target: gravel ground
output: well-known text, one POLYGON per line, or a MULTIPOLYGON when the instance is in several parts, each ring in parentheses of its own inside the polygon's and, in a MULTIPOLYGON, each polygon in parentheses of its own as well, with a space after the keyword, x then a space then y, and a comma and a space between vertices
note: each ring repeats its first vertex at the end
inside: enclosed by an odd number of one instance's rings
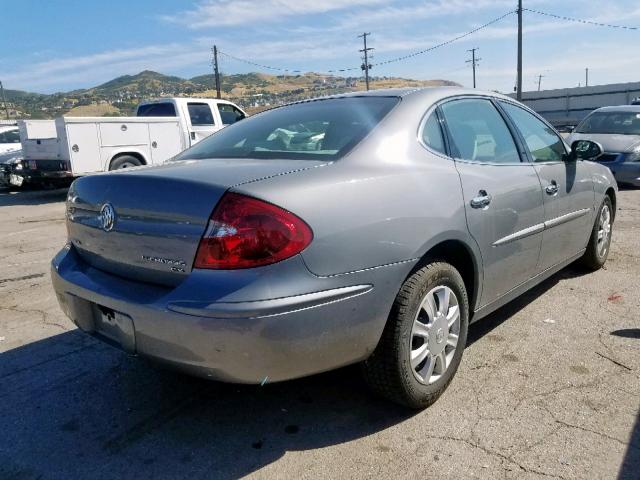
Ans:
POLYGON ((429 410, 411 413, 368 395, 354 367, 301 380, 259 387, 225 385, 184 376, 128 356, 79 332, 58 308, 50 283, 49 260, 65 242, 63 191, 0 193, 0 479, 150 478, 378 478, 428 478, 583 479, 640 478, 640 324, 640 190, 620 191, 611 255, 604 269, 589 275, 571 266, 473 327, 460 370, 446 393, 429 410))

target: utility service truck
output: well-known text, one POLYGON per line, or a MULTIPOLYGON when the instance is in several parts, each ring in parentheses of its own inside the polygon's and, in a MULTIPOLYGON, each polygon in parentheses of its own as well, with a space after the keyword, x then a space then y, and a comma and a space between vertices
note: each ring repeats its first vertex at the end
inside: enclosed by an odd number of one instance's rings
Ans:
POLYGON ((47 142, 42 139, 33 144, 34 139, 28 136, 27 121, 21 122, 20 128, 23 151, 29 144, 29 158, 25 155, 18 172, 15 167, 9 183, 21 184, 25 181, 35 183, 35 178, 46 177, 69 181, 76 176, 144 165, 158 165, 224 127, 245 118, 245 112, 233 103, 218 99, 190 98, 162 98, 141 103, 137 108, 135 117, 61 117, 54 120, 55 139, 47 142), (50 170, 52 165, 56 165, 57 173, 42 175, 41 169, 50 170))

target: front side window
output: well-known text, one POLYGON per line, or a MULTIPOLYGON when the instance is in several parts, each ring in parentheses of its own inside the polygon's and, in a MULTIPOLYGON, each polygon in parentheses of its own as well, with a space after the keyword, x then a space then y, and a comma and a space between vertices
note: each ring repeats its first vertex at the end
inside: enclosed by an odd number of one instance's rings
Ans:
POLYGON ((255 115, 222 129, 179 155, 177 160, 217 158, 248 158, 309 159, 332 160, 342 157, 363 139, 385 116, 401 100, 396 97, 347 97, 305 102, 278 108, 255 115))
POLYGON ((439 120, 435 112, 433 112, 428 118, 424 124, 422 132, 422 139, 425 145, 436 151, 444 154, 446 153, 443 136, 439 120))
POLYGON ((476 98, 450 101, 442 105, 441 110, 451 137, 451 148, 455 157, 466 160, 489 163, 507 164, 520 163, 520 158, 513 137, 501 115, 489 100, 476 98))
POLYGON ((640 135, 640 112, 605 111, 595 112, 591 114, 581 122, 575 130, 576 133, 593 134, 612 134, 635 135, 640 135))
POLYGON ((532 157, 535 162, 549 162, 562 161, 566 153, 564 143, 551 127, 550 127, 530 113, 518 106, 507 102, 499 102, 503 107, 524 138, 528 149, 532 157))
POLYGON ((223 125, 230 125, 246 117, 245 116, 244 113, 232 105, 224 104, 218 104, 218 108, 221 118, 223 125))
POLYGON ((209 105, 205 103, 188 103, 188 110, 192 126, 210 126, 214 125, 214 119, 209 105))

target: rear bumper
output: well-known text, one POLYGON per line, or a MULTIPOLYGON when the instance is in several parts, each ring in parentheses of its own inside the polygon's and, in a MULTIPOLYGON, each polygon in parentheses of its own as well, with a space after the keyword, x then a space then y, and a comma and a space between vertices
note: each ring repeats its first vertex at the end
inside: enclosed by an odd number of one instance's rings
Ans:
POLYGON ((73 248, 64 248, 52 261, 52 282, 62 309, 81 329, 128 351, 165 362, 194 374, 228 382, 253 383, 280 381, 322 372, 365 359, 377 345, 399 285, 412 266, 412 261, 334 277, 316 277, 309 272, 299 256, 272 266, 242 271, 195 271, 181 284, 174 288, 160 287, 119 278, 91 267, 76 254, 73 248))
POLYGON ((70 171, 56 171, 22 170, 11 169, 5 173, 7 183, 17 186, 30 185, 57 184, 70 184, 74 178, 70 171))

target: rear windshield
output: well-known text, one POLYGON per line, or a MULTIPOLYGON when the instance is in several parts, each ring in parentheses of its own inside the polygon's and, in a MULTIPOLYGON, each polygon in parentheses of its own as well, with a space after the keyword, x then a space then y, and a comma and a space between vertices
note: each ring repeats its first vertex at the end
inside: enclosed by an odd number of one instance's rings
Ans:
POLYGON ((225 128, 203 140, 177 157, 178 160, 216 158, 265 158, 331 160, 342 157, 366 136, 399 101, 399 97, 348 97, 307 102, 274 109, 249 118, 225 128))
POLYGON ((177 116, 174 104, 167 102, 162 103, 154 103, 141 105, 138 107, 136 115, 139 117, 173 117, 177 116))
POLYGON ((576 133, 605 134, 617 134, 640 135, 640 112, 595 112, 587 117, 575 130, 576 133))

